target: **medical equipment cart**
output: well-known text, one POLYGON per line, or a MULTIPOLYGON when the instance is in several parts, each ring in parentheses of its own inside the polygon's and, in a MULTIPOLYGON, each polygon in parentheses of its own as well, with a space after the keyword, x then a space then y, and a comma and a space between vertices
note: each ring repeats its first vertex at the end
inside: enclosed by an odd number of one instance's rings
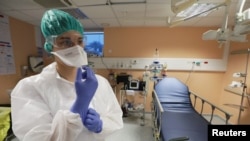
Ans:
POLYGON ((121 104, 122 108, 126 110, 127 113, 124 113, 126 115, 123 116, 125 117, 129 115, 134 113, 138 113, 142 116, 140 116, 141 121, 140 125, 143 126, 145 125, 145 107, 147 95, 146 91, 142 90, 127 90, 123 88, 121 88, 119 94, 121 104), (138 98, 138 100, 142 100, 142 102, 141 103, 137 103, 136 104, 135 99, 138 98))

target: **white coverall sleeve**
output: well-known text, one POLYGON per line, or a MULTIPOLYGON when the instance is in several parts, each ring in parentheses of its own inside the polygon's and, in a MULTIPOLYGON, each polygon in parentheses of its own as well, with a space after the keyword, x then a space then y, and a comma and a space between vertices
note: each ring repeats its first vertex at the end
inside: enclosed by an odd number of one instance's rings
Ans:
POLYGON ((64 110, 59 110, 53 117, 51 111, 40 94, 33 85, 34 82, 30 81, 30 79, 25 79, 20 81, 13 90, 11 94, 11 107, 13 132, 17 137, 20 141, 74 141, 78 136, 82 130, 83 126, 80 119, 79 115, 71 113, 70 111, 64 110))
POLYGON ((92 99, 92 103, 95 108, 95 109, 100 115, 101 120, 102 118, 103 123, 103 127, 102 132, 101 132, 98 134, 94 134, 95 137, 100 139, 101 138, 103 139, 110 135, 116 131, 123 128, 123 123, 122 114, 123 114, 119 103, 109 83, 105 78, 101 79, 99 78, 100 81, 98 81, 99 85, 98 86, 97 93, 96 91, 97 96, 96 96, 92 99))

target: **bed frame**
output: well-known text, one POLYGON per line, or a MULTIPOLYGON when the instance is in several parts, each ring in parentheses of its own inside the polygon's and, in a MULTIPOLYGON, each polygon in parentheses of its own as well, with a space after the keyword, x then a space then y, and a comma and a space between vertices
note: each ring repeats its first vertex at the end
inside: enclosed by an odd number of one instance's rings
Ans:
POLYGON ((155 86, 152 95, 152 104, 151 102, 153 125, 153 130, 154 140, 157 141, 207 141, 207 136, 208 130, 207 132, 208 125, 213 123, 214 112, 217 110, 225 115, 225 124, 228 124, 228 121, 232 115, 230 114, 194 93, 190 91, 186 85, 179 80, 175 78, 171 77, 166 77, 158 82, 155 86), (205 119, 202 115, 203 113, 203 109, 205 105, 209 105, 211 108, 211 115, 210 120, 205 119), (201 104, 201 109, 198 113, 198 111, 194 109, 199 99, 201 104))

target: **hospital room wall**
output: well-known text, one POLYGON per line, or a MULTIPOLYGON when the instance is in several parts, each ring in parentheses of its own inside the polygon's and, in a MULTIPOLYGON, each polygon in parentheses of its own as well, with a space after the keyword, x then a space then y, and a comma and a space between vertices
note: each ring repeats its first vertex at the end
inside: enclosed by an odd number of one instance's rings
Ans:
MULTIPOLYGON (((28 66, 27 62, 29 54, 30 55, 36 55, 37 51, 36 44, 36 40, 35 29, 33 25, 24 22, 13 18, 9 17, 9 22, 11 39, 12 43, 13 51, 16 73, 14 74, 10 74, 6 75, 2 74, 0 76, 0 104, 8 104, 10 103, 10 99, 8 94, 8 90, 11 90, 16 85, 19 80, 23 78, 21 74, 21 67, 24 66, 28 66)), ((33 73, 28 73, 31 74, 33 73)))
MULTIPOLYGON (((217 41, 203 41, 201 38, 203 33, 211 28, 202 27, 200 28, 181 27, 169 28, 139 28, 105 28, 105 38, 104 57, 137 57, 148 58, 153 57, 153 52, 155 48, 158 48, 160 52, 160 58, 196 58, 223 59, 223 54, 224 48, 219 48, 217 41)), ((229 123, 236 123, 238 111, 230 109, 224 105, 227 98, 223 96, 225 92, 224 89, 230 83, 227 78, 233 74, 228 74, 233 67, 235 62, 227 64, 229 69, 224 72, 208 71, 198 71, 192 70, 188 71, 170 70, 166 72, 169 77, 177 77, 189 86, 190 90, 214 104, 226 110, 234 115, 231 119, 229 123)), ((104 69, 97 69, 96 72, 108 78, 108 75, 111 71, 116 73, 125 72, 132 75, 136 78, 141 78, 144 70, 104 69)), ((150 82, 150 88, 148 94, 146 107, 146 111, 150 112, 151 93, 153 89, 153 82, 150 82)), ((249 43, 235 43, 230 44, 233 48, 244 47, 242 48, 249 46, 249 43)), ((203 113, 209 113, 212 109, 206 104, 203 113)), ((117 93, 116 94, 119 98, 119 89, 123 86, 120 83, 116 88, 117 93)), ((233 99, 229 102, 235 103, 239 103, 238 99, 233 99)), ((224 115, 218 111, 215 112, 224 119, 224 115)), ((199 103, 197 109, 201 110, 201 106, 199 103)), ((250 123, 250 119, 246 122, 250 123)))

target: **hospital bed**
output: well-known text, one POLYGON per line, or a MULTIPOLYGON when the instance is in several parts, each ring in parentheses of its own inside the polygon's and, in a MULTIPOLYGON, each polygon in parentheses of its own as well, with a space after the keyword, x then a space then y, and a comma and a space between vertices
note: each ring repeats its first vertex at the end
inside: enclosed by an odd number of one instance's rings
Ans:
POLYGON ((208 125, 213 123, 212 122, 215 110, 220 111, 225 114, 225 124, 228 124, 228 121, 231 116, 230 114, 216 106, 193 93, 189 91, 189 88, 183 83, 179 80, 173 77, 166 77, 161 80, 155 84, 153 93, 152 94, 152 105, 153 131, 155 141, 207 141, 208 125), (210 105, 212 110, 210 120, 205 119, 202 115, 204 104, 210 105), (197 99, 200 99, 201 103, 201 112, 196 111, 194 106, 197 102, 197 99))

